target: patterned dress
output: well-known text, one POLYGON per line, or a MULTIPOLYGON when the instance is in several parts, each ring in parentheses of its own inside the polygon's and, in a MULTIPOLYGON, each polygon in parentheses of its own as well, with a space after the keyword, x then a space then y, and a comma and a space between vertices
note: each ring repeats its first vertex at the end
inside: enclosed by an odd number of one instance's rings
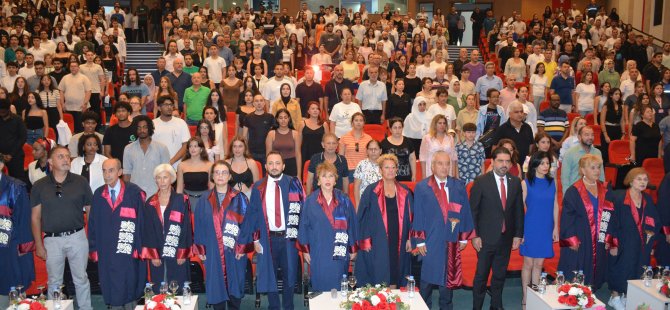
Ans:
POLYGON ((473 181, 478 176, 482 173, 482 164, 485 159, 485 150, 483 146, 480 142, 476 141, 470 148, 466 143, 462 142, 456 145, 456 149, 458 160, 459 177, 466 184, 473 181))

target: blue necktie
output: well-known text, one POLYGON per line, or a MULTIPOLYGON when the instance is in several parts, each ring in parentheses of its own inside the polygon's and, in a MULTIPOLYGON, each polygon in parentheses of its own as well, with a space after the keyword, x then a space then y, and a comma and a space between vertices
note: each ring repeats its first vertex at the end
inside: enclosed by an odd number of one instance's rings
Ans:
POLYGON ((115 205, 116 199, 116 193, 115 189, 111 189, 111 197, 112 205, 115 205))

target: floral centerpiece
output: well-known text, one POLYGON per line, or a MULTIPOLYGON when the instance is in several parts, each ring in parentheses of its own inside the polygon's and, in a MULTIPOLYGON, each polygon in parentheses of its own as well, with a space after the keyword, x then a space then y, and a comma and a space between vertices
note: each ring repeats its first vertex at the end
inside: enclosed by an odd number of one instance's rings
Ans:
POLYGON ((345 309, 350 310, 405 310, 409 309, 409 305, 402 302, 399 295, 392 293, 391 289, 384 285, 378 285, 373 286, 369 285, 357 289, 348 293, 347 298, 340 306, 345 309))
POLYGON ((666 297, 666 298, 670 298, 670 278, 666 277, 664 277, 659 283, 657 286, 658 290, 659 288, 659 293, 666 297))
POLYGON ((13 305, 11 305, 7 308, 8 310, 12 309, 23 310, 47 310, 46 306, 39 301, 35 299, 28 298, 19 302, 16 306, 16 308, 15 309, 13 305))
POLYGON ((582 285, 572 283, 574 284, 565 284, 561 286, 558 290, 559 298, 558 296, 558 301, 562 304, 573 307, 578 307, 578 309, 591 308, 595 304, 595 300, 589 287, 582 285))
POLYGON ((144 310, 180 310, 181 308, 177 301, 176 296, 169 294, 160 294, 152 297, 149 301, 145 301, 144 310))

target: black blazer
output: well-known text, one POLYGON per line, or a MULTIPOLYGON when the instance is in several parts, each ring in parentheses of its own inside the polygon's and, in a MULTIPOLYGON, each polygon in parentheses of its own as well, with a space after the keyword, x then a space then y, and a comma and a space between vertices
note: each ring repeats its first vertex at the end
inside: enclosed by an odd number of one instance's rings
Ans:
POLYGON ((507 186, 506 207, 503 212, 502 205, 497 185, 497 180, 493 170, 476 178, 473 186, 471 190, 470 203, 475 229, 478 237, 481 237, 483 244, 496 244, 501 237, 503 218, 505 222, 505 232, 504 237, 510 239, 514 237, 522 238, 524 229, 524 208, 521 184, 519 178, 509 174, 506 175, 507 181, 507 186))

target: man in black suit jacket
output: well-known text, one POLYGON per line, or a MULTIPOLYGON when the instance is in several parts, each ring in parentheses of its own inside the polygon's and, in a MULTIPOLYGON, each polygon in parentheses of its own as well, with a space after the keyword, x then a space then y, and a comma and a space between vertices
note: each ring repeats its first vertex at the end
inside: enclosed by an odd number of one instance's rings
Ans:
POLYGON ((511 165, 511 153, 506 149, 501 147, 493 150, 493 170, 477 178, 471 190, 470 203, 477 238, 472 239, 473 246, 478 253, 478 259, 473 288, 473 309, 480 310, 485 299, 487 279, 492 268, 493 272, 491 283, 491 309, 502 309, 502 293, 511 250, 517 250, 523 237, 524 223, 524 209, 520 179, 507 173, 511 165))

